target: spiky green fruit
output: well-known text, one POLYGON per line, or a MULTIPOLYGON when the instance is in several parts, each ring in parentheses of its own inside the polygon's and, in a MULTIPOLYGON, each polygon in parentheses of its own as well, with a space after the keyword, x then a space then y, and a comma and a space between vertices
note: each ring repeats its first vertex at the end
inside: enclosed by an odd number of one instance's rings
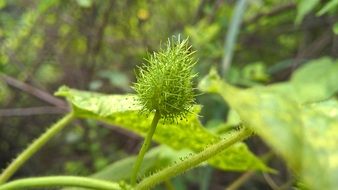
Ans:
POLYGON ((192 52, 187 39, 183 40, 173 38, 172 40, 168 40, 167 44, 163 48, 149 56, 147 63, 140 67, 137 76, 137 83, 134 84, 134 88, 138 94, 140 101, 143 106, 143 111, 148 112, 159 111, 163 119, 171 121, 184 118, 193 104, 195 98, 192 80, 196 75, 192 73, 193 66, 197 63, 196 62, 193 57, 192 52))

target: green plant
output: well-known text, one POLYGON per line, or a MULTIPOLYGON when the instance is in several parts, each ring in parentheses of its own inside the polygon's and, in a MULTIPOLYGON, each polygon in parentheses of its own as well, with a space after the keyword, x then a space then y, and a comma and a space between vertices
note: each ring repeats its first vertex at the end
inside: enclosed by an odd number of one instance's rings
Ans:
MULTIPOLYGON (((195 115, 191 110, 194 102, 194 95, 192 85, 192 80, 195 75, 191 73, 195 62, 192 57, 192 53, 187 43, 187 40, 174 39, 171 41, 169 40, 167 45, 161 51, 150 56, 148 65, 144 65, 140 70, 138 76, 138 81, 134 87, 139 97, 131 97, 134 99, 124 98, 129 105, 133 101, 137 106, 133 106, 134 110, 142 106, 141 111, 147 112, 147 115, 151 115, 155 112, 152 123, 144 143, 136 160, 135 165, 131 174, 131 185, 138 189, 148 189, 156 184, 196 166, 231 145, 242 140, 252 134, 247 129, 239 130, 238 134, 225 139, 218 142, 195 155, 190 158, 163 170, 157 174, 149 177, 136 185, 136 178, 145 154, 150 145, 151 140, 159 120, 162 117, 171 123, 178 122, 178 119, 182 120, 184 117, 187 121, 187 115, 195 115)), ((5 169, 0 178, 1 184, 0 189, 22 188, 59 185, 64 186, 76 186, 90 188, 116 189, 118 183, 113 183, 87 178, 83 178, 71 176, 62 176, 35 178, 29 178, 6 183, 7 181, 22 164, 26 161, 51 138, 56 134, 77 115, 78 109, 75 104, 72 112, 53 126, 33 143, 24 151, 5 169)), ((175 129, 166 129, 170 131, 175 129)))
POLYGON ((327 58, 318 59, 310 62, 293 74, 290 81, 263 87, 259 86, 246 89, 240 89, 225 82, 218 76, 216 71, 212 70, 199 84, 199 89, 206 93, 218 93, 240 117, 240 127, 229 128, 218 133, 213 133, 202 126, 198 117, 200 106, 194 104, 194 95, 191 81, 195 75, 191 73, 195 62, 192 57, 192 52, 187 44, 187 40, 171 40, 162 50, 150 56, 148 64, 141 67, 137 77, 138 81, 134 86, 139 95, 106 95, 92 92, 80 91, 63 86, 55 94, 66 97, 72 107, 72 111, 50 128, 17 157, 3 172, 0 177, 0 190, 23 189, 34 187, 41 187, 66 186, 94 189, 149 189, 158 184, 166 181, 206 162, 212 166, 226 171, 231 170, 239 171, 258 170, 266 172, 275 172, 249 150, 242 141, 256 133, 281 156, 293 170, 299 181, 306 187, 317 189, 333 189, 338 185, 336 180, 338 173, 336 140, 338 136, 337 125, 338 113, 335 95, 338 91, 336 83, 338 75, 337 61, 327 58), (125 128, 146 138, 138 156, 128 160, 123 160, 110 167, 110 172, 99 173, 90 177, 62 176, 34 177, 7 182, 14 173, 36 152, 50 139, 75 118, 91 118, 125 128), (178 149, 186 148, 189 150, 181 152, 177 150, 170 154, 161 155, 166 148, 153 149, 147 154, 152 139, 157 142, 178 149), (108 175, 117 175, 122 170, 126 170, 122 177, 108 175), (133 169, 127 166, 135 162, 133 169), (156 165, 155 156, 161 164, 156 165), (138 176, 142 181, 136 184, 138 176), (165 122, 159 122, 162 117, 165 122))
POLYGON ((142 146, 131 177, 131 184, 135 186, 138 171, 139 171, 143 158, 150 145, 152 137, 155 131, 157 124, 162 117, 166 120, 175 121, 179 118, 182 120, 186 115, 188 113, 194 102, 194 97, 192 85, 192 79, 195 77, 192 74, 192 69, 195 64, 195 62, 192 57, 193 52, 189 52, 191 48, 187 45, 187 39, 182 41, 181 42, 179 37, 178 39, 169 40, 165 48, 150 56, 148 60, 148 65, 141 67, 137 78, 137 82, 134 87, 139 97, 140 103, 143 106, 142 111, 150 113, 155 111, 155 113, 150 129, 142 146))

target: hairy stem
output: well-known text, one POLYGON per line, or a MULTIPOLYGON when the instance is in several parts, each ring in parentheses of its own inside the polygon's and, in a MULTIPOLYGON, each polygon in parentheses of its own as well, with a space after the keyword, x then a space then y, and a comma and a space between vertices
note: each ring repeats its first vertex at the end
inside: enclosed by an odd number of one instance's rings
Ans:
POLYGON ((0 176, 0 185, 6 182, 23 164, 35 153, 50 139, 54 136, 70 122, 74 117, 74 113, 70 111, 70 113, 63 117, 63 118, 53 125, 44 133, 37 139, 24 150, 16 159, 12 161, 8 167, 4 170, 0 176))
POLYGON ((200 152, 185 160, 177 164, 167 168, 145 179, 138 184, 138 185, 134 188, 138 190, 149 189, 157 184, 162 182, 168 179, 184 172, 194 167, 219 153, 223 150, 234 144, 247 138, 252 134, 251 130, 244 128, 239 131, 235 132, 232 136, 217 143, 200 152))
POLYGON ((156 129, 157 124, 161 117, 160 112, 158 111, 156 111, 153 119, 151 125, 150 130, 149 130, 141 148, 134 166, 131 176, 131 184, 134 186, 136 183, 137 175, 141 166, 144 156, 149 147, 151 143, 152 137, 156 129))
POLYGON ((0 190, 13 190, 43 187, 69 186, 76 187, 80 187, 93 189, 108 190, 115 190, 120 189, 120 186, 116 183, 111 182, 103 180, 94 179, 86 177, 68 176, 51 176, 47 177, 39 177, 29 178, 17 180, 4 184, 0 186, 0 190))

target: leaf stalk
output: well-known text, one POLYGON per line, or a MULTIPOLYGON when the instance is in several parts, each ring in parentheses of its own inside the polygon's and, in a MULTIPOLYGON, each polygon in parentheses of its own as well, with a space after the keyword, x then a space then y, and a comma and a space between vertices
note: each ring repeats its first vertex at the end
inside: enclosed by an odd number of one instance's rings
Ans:
POLYGON ((136 185, 137 177, 137 175, 140 169, 142 162, 144 158, 145 154, 149 148, 151 143, 152 138, 159 120, 160 120, 161 116, 160 112, 157 109, 154 116, 149 130, 141 148, 134 166, 131 176, 131 182, 132 186, 136 185))

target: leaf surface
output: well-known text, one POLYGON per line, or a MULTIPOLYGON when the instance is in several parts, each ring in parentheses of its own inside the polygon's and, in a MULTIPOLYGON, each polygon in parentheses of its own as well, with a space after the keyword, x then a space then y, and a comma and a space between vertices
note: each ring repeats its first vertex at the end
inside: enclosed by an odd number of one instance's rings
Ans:
POLYGON ((337 85, 334 85, 334 81, 337 76, 337 64, 329 63, 324 60, 323 68, 319 67, 319 63, 323 63, 323 59, 317 62, 313 62, 295 73, 290 82, 264 87, 246 89, 244 90, 238 89, 222 81, 216 72, 212 72, 202 80, 199 86, 202 91, 216 93, 220 94, 239 115, 243 123, 251 128, 259 135, 279 154, 285 159, 287 163, 295 172, 299 176, 303 179, 307 186, 316 189, 333 189, 338 186, 338 142, 337 100, 326 101, 319 103, 305 104, 305 102, 312 101, 316 101, 317 97, 319 102, 324 98, 328 98, 338 91, 337 85), (299 89, 303 87, 297 84, 304 80, 305 89, 299 89), (316 78, 306 77, 310 72, 313 77, 322 76, 317 80, 316 78), (312 91, 308 88, 311 86, 317 86, 312 91), (305 91, 310 94, 298 93, 305 91), (287 90, 291 95, 286 95, 287 90))

